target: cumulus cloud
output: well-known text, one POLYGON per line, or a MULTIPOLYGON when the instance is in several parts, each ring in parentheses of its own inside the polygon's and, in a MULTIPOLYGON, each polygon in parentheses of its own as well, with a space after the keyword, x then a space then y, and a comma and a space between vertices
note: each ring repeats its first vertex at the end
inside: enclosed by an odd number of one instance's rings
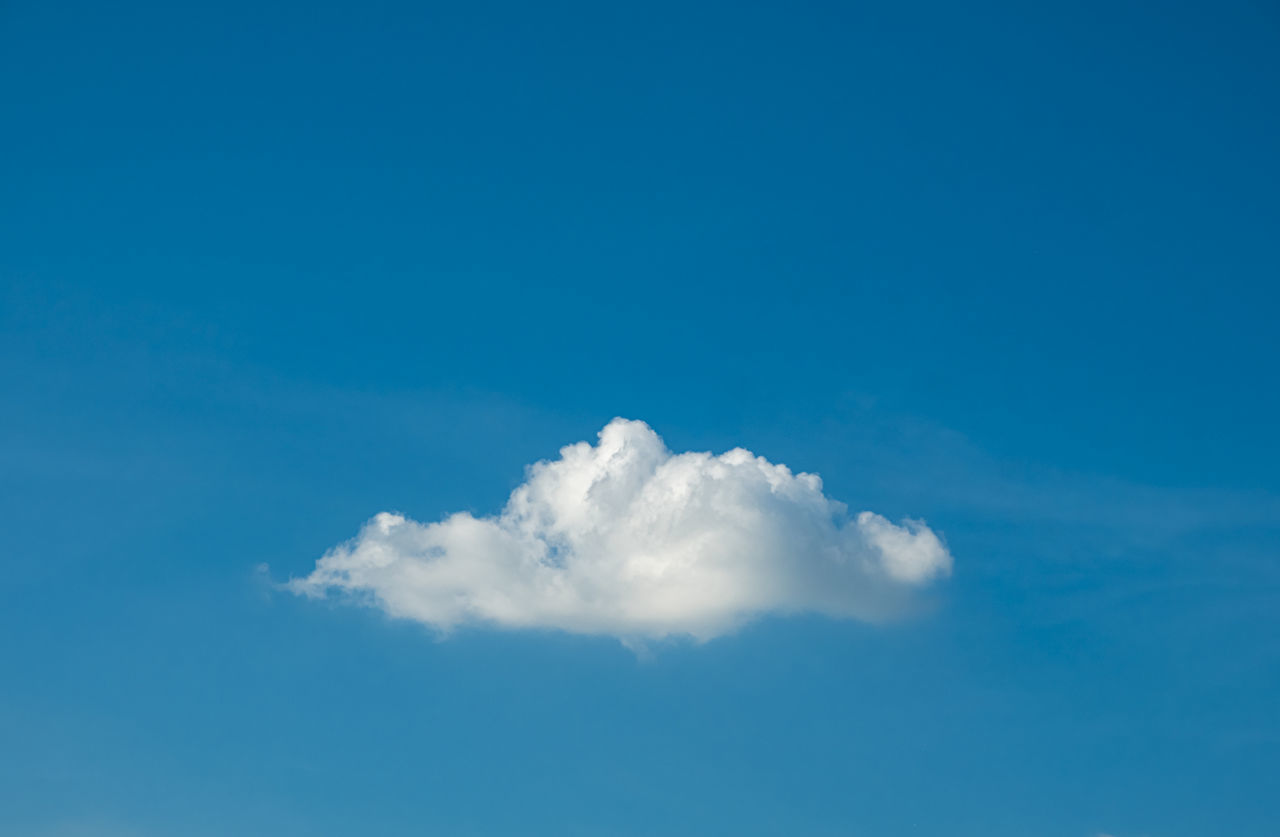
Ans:
POLYGON ((819 476, 796 472, 739 448, 717 455, 701 452, 673 454, 645 422, 616 419, 599 432, 597 444, 581 442, 562 448, 559 459, 535 463, 498 516, 478 518, 464 511, 433 523, 420 523, 389 511, 377 515, 350 541, 324 554, 310 575, 286 582, 292 592, 316 598, 336 593, 442 630, 467 625, 544 629, 614 636, 631 643, 681 634, 703 640, 729 633, 758 615, 810 612, 834 617, 878 621, 902 614, 917 589, 951 572, 952 558, 940 538, 919 520, 895 523, 867 510, 851 516, 846 506, 825 496, 819 476))

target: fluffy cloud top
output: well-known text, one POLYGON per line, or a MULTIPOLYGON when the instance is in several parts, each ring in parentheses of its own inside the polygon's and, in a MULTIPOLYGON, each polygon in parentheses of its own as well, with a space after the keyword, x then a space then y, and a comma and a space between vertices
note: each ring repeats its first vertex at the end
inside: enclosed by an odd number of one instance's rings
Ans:
POLYGON ((379 513, 350 541, 323 555, 310 575, 286 583, 296 593, 318 597, 334 592, 353 596, 395 617, 415 620, 443 630, 473 624, 611 635, 630 642, 684 634, 702 640, 730 632, 757 615, 813 612, 839 618, 881 620, 902 612, 914 590, 951 571, 952 558, 938 536, 922 523, 909 520, 896 524, 866 510, 851 517, 843 504, 825 497, 819 476, 794 472, 738 447, 718 456, 700 452, 673 454, 644 422, 615 419, 600 432, 598 444, 580 442, 561 449, 559 460, 535 463, 497 517, 477 518, 465 512, 426 525, 393 513, 379 513))

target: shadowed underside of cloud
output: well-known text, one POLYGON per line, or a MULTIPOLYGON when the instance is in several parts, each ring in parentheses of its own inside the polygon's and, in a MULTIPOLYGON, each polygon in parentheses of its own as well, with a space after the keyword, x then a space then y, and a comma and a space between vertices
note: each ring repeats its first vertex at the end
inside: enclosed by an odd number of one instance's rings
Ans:
POLYGON ((903 613, 914 591, 951 570, 952 558, 939 538, 921 522, 907 520, 898 525, 866 510, 852 517, 845 506, 824 496, 819 476, 793 471, 739 448, 717 456, 699 452, 673 454, 644 422, 615 419, 600 432, 598 444, 580 442, 561 449, 559 460, 535 463, 498 516, 479 518, 462 512, 435 523, 419 523, 394 513, 379 513, 350 541, 324 554, 311 574, 285 584, 294 593, 315 597, 338 593, 377 607, 393 617, 410 619, 441 629, 478 624, 509 628, 540 628, 614 636, 630 643, 680 634, 704 640, 730 632, 758 615, 808 612, 877 622, 903 613))

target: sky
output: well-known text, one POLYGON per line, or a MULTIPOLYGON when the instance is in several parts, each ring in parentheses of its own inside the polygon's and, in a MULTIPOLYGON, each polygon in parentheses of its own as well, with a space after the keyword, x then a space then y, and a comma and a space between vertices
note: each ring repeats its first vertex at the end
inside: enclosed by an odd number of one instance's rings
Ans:
POLYGON ((1280 15, 1267 3, 465 3, 75 3, 2 0, 0 21, 0 834, 45 837, 208 835, 980 835, 984 837, 1263 837, 1280 831, 1280 386, 1280 108, 1280 15))

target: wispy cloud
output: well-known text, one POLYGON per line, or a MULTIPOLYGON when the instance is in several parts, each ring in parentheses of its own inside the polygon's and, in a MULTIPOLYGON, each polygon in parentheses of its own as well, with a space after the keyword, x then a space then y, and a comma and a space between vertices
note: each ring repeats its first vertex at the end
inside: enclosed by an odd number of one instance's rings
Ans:
POLYGON ((882 620, 901 614, 915 590, 950 572, 953 559, 939 537, 920 521, 894 523, 870 511, 851 515, 844 505, 825 496, 819 476, 796 472, 739 448, 718 455, 696 452, 673 454, 646 423, 615 419, 600 432, 597 445, 581 442, 562 448, 558 460, 535 463, 498 516, 481 518, 462 512, 435 523, 420 523, 390 512, 376 515, 353 540, 326 553, 310 575, 286 583, 289 590, 306 596, 345 595, 400 617, 443 629, 478 623, 506 628, 542 628, 614 636, 629 642, 682 634, 703 640, 728 633, 762 614, 812 612, 839 618, 882 620))

